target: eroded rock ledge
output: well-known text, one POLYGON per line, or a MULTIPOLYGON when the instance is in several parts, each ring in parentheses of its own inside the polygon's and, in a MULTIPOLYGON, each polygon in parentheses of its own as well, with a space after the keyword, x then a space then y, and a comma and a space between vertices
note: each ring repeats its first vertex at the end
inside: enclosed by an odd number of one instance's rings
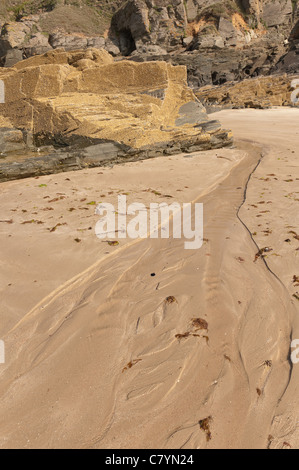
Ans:
POLYGON ((220 109, 226 109, 235 108, 233 109, 248 108, 266 109, 276 106, 299 106, 298 98, 299 94, 299 74, 291 75, 284 74, 266 77, 251 78, 240 82, 228 82, 219 86, 207 86, 200 89, 196 92, 196 95, 209 112, 214 112, 220 109))
MULTIPOLYGON (((124 61, 117 62, 104 50, 90 49, 70 52, 58 50, 20 62, 10 69, 1 69, 0 76, 5 88, 5 103, 0 104, 1 119, 5 121, 5 136, 10 145, 7 151, 15 150, 9 138, 10 133, 21 132, 28 146, 52 145, 56 148, 66 149, 44 157, 31 158, 21 162, 5 163, 5 157, 0 164, 0 181, 4 180, 108 164, 114 162, 154 157, 159 155, 216 148, 232 144, 232 134, 228 131, 223 131, 219 122, 209 121, 205 110, 187 84, 186 68, 182 66, 173 66, 164 62, 137 63, 124 61)), ((20 142, 17 138, 16 146, 19 151, 20 142)))

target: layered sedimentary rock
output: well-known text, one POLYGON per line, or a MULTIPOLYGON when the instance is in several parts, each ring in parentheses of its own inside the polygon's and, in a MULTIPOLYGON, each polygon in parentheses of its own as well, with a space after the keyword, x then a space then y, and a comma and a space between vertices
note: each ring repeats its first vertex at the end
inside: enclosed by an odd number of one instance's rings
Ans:
POLYGON ((275 106, 299 106, 299 75, 284 75, 278 76, 260 77, 253 79, 248 79, 239 83, 233 82, 228 82, 221 86, 206 86, 197 91, 196 95, 199 99, 210 111, 229 108, 257 108, 261 109, 268 108, 275 106))
POLYGON ((222 130, 219 121, 209 121, 205 110, 187 84, 186 67, 175 67, 164 62, 137 63, 124 61, 114 62, 112 57, 104 50, 89 49, 88 51, 76 51, 69 53, 62 50, 53 51, 21 62, 11 69, 2 69, 0 77, 5 87, 5 103, 0 105, 0 113, 15 128, 22 131, 24 137, 38 145, 53 144, 57 147, 71 147, 76 149, 79 165, 98 165, 122 159, 148 158, 157 155, 214 148, 229 145, 232 141, 231 133, 222 130), (97 146, 87 151, 79 150, 92 145, 97 146))

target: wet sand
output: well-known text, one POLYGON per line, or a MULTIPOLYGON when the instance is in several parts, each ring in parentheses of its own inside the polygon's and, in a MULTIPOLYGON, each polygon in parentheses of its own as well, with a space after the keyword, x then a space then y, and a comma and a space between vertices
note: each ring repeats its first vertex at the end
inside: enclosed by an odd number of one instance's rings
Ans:
POLYGON ((298 447, 298 384, 299 364, 292 367, 289 358, 291 340, 299 337, 297 288, 293 280, 298 264, 298 177, 299 109, 221 111, 217 116, 225 127, 232 128, 236 137, 236 149, 205 152, 186 158, 182 155, 129 164, 111 169, 98 169, 3 184, 0 199, 1 243, 1 336, 6 346, 6 364, 0 366, 0 447, 5 448, 293 448, 298 447), (116 202, 117 194, 126 192, 131 202, 204 202, 204 246, 198 250, 184 250, 184 240, 170 239, 126 241, 111 247, 96 238, 93 229, 98 217, 94 213, 94 202, 116 202))

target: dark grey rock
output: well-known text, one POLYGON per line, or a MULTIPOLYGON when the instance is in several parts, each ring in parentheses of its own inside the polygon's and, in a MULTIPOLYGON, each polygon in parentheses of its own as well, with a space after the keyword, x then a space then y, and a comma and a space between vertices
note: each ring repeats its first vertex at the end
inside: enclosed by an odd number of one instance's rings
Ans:
POLYGON ((0 128, 0 150, 1 154, 5 154, 9 152, 12 152, 26 149, 26 145, 22 131, 16 129, 8 128, 0 128))
POLYGON ((213 132, 220 131, 221 129, 221 123, 217 120, 212 120, 210 121, 204 122, 197 125, 194 127, 200 128, 205 132, 213 132))
POLYGON ((157 156, 170 155, 181 153, 190 153, 194 151, 208 150, 214 148, 229 146, 233 145, 233 140, 230 134, 225 131, 219 131, 217 126, 208 123, 205 131, 211 134, 211 138, 210 142, 201 143, 198 136, 192 137, 185 141, 179 142, 168 141, 157 144, 153 146, 148 146, 138 149, 129 148, 116 142, 104 141, 82 149, 74 148, 69 148, 66 150, 58 150, 48 155, 33 158, 31 157, 21 161, 16 160, 11 162, 0 161, 0 182, 37 176, 77 170, 95 167, 105 166, 157 157, 157 156))
POLYGON ((8 49, 10 50, 6 51, 4 63, 5 68, 6 67, 12 67, 17 63, 24 59, 24 54, 22 50, 18 49, 8 49))
POLYGON ((58 32, 58 33, 51 34, 49 37, 49 43, 53 49, 62 48, 63 48, 67 51, 78 49, 83 49, 87 47, 88 45, 88 41, 87 37, 83 37, 80 35, 67 35, 63 33, 58 32))
POLYGON ((185 124, 191 124, 195 125, 201 123, 206 120, 206 114, 205 110, 200 102, 193 102, 195 101, 184 104, 180 109, 179 112, 180 117, 176 120, 175 124, 179 127, 185 124))

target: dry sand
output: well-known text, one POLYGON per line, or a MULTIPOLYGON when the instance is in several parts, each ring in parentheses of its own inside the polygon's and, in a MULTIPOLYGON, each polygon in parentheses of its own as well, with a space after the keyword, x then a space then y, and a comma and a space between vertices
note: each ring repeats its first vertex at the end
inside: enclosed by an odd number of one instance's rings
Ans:
POLYGON ((0 206, 1 260, 0 289, 0 338, 5 341, 6 363, 0 366, 0 447, 7 448, 299 448, 298 407, 299 364, 292 367, 289 359, 291 338, 299 338, 299 308, 293 276, 298 274, 298 178, 299 109, 275 109, 270 111, 245 110, 216 113, 224 126, 234 130, 238 148, 161 158, 121 166, 48 176, 1 184, 0 206), (127 193, 128 202, 185 202, 197 200, 204 203, 204 246, 198 250, 184 250, 184 240, 172 239, 121 241, 119 246, 110 246, 96 238, 93 227, 100 216, 94 215, 95 203, 102 201, 115 203, 119 193, 127 193), (198 330, 193 318, 201 318, 208 324, 206 329, 198 330), (265 258, 256 256, 260 248, 270 248, 265 258))

